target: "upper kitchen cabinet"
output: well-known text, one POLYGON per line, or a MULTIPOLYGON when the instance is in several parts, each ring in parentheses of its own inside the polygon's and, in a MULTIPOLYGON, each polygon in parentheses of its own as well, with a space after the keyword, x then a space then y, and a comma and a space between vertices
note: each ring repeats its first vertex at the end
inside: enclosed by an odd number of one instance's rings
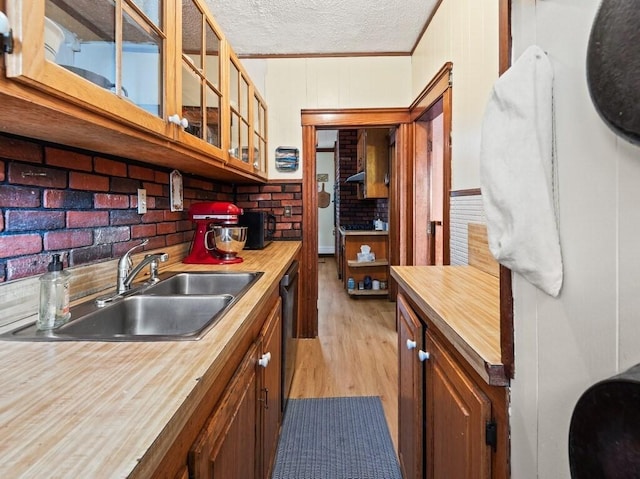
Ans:
POLYGON ((0 83, 7 86, 2 100, 10 99, 14 117, 19 116, 21 106, 35 114, 32 105, 40 109, 41 126, 33 127, 33 119, 17 120, 8 132, 109 154, 113 154, 223 180, 263 182, 266 177, 266 107, 206 6, 203 0, 115 0, 96 2, 92 0, 5 0, 5 8, 13 28, 16 47, 12 54, 5 55, 6 77, 0 83))
POLYGON ((180 141, 193 147, 210 149, 212 154, 220 158, 227 157, 223 151, 223 125, 229 121, 224 114, 223 101, 223 67, 222 60, 224 44, 222 35, 202 5, 197 0, 183 0, 181 8, 181 30, 180 47, 181 55, 178 60, 177 71, 180 73, 176 79, 178 94, 177 105, 180 105, 183 130, 178 130, 178 137, 180 141))
POLYGON ((5 56, 7 76, 86 109, 127 123, 130 127, 165 136, 171 135, 171 126, 165 118, 169 97, 165 75, 168 69, 167 42, 176 23, 167 17, 173 14, 169 5, 164 6, 162 0, 118 0, 114 2, 97 2, 89 0, 7 0, 7 11, 14 27, 14 34, 19 45, 14 54, 5 56))
POLYGON ((358 131, 357 156, 357 167, 359 179, 358 188, 358 198, 387 198, 389 193, 389 152, 388 129, 376 128, 374 129, 362 129, 358 131))

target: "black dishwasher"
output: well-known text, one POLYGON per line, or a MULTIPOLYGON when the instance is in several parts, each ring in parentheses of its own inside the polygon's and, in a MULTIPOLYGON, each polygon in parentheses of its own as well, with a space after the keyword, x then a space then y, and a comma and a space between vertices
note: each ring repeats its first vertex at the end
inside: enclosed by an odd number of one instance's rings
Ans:
POLYGON ((296 334, 295 328, 297 323, 298 303, 298 271, 299 265, 297 260, 294 260, 289 268, 282 278, 280 284, 280 294, 282 301, 282 408, 284 412, 289 397, 295 366, 297 343, 295 338, 296 334))

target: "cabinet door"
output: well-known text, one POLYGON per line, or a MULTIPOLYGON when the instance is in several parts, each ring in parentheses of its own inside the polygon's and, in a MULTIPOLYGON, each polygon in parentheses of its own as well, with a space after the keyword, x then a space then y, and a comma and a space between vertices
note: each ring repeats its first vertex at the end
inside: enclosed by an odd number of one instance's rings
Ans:
POLYGON ((368 129, 365 142, 365 171, 364 198, 387 198, 389 189, 388 184, 389 157, 388 134, 387 129, 368 129))
POLYGON ((262 471, 260 477, 267 479, 270 475, 278 441, 281 418, 282 402, 281 392, 282 370, 282 338, 281 299, 278 300, 270 313, 261 333, 260 373, 261 379, 259 403, 261 407, 261 442, 260 446, 262 471))
POLYGON ((267 111, 266 104, 260 95, 256 92, 254 87, 254 97, 253 110, 251 114, 253 126, 253 141, 251 147, 254 172, 266 176, 267 172, 267 111))
POLYGON ((176 79, 178 100, 175 110, 181 112, 180 116, 187 120, 188 124, 183 130, 177 129, 177 139, 186 145, 212 152, 211 155, 221 159, 226 157, 223 153, 223 133, 226 118, 223 112, 222 63, 224 44, 220 30, 200 0, 183 0, 181 7, 181 26, 178 64, 175 69, 180 73, 176 79))
POLYGON ((399 372, 399 390, 398 419, 399 423, 398 454, 404 479, 423 479, 424 461, 424 382, 423 365, 418 357, 418 353, 423 343, 423 326, 419 319, 413 311, 402 294, 397 295, 397 317, 399 372))
POLYGON ((91 0, 6 0, 7 14, 12 20, 18 47, 12 54, 6 56, 6 75, 66 101, 107 117, 120 120, 128 127, 169 136, 172 130, 165 120, 166 95, 165 80, 167 69, 166 52, 175 13, 174 2, 129 0, 116 0, 109 2, 96 2, 91 0))
POLYGON ((266 175, 267 167, 267 127, 266 118, 267 114, 266 105, 264 101, 256 90, 246 71, 230 46, 228 46, 229 102, 229 148, 228 152, 229 164, 235 168, 259 175, 266 175))
POLYGON ((367 136, 366 130, 362 129, 363 130, 358 130, 357 141, 357 154, 356 171, 360 172, 364 171, 365 166, 366 146, 366 134, 367 136))
POLYGON ((427 399, 426 403, 427 425, 427 461, 428 473, 426 477, 436 479, 488 479, 491 475, 491 448, 485 442, 486 423, 491 419, 491 402, 473 381, 469 378, 443 346, 431 335, 427 334, 427 349, 430 355, 426 378, 427 399))
POLYGON ((178 471, 174 477, 174 479, 189 479, 189 473, 188 468, 186 465, 179 471, 178 471))
POLYGON ((189 468, 193 479, 212 479, 251 478, 256 477, 258 464, 256 450, 257 400, 257 378, 256 373, 257 347, 254 343, 247 353, 212 414, 189 452, 189 468))

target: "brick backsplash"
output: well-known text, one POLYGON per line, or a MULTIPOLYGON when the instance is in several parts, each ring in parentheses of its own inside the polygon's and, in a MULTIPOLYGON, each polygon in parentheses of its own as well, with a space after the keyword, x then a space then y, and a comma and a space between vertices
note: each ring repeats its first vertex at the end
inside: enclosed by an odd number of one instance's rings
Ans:
POLYGON ((357 130, 340 130, 338 134, 338 156, 339 160, 336 165, 336 177, 338 181, 338 189, 336 211, 336 223, 340 225, 361 224, 373 224, 374 220, 379 218, 386 222, 388 218, 388 199, 357 199, 357 183, 347 183, 346 179, 357 172, 357 130))
POLYGON ((255 211, 266 211, 276 216, 276 228, 274 239, 287 240, 302 240, 302 216, 303 208, 301 179, 293 183, 270 183, 262 185, 252 185, 236 186, 236 204, 245 209, 255 211), (291 217, 285 217, 284 213, 287 206, 291 208, 291 217))
POLYGON ((169 170, 140 163, 130 159, 106 157, 99 153, 81 151, 7 135, 0 135, 0 283, 43 273, 53 253, 63 254, 65 266, 77 266, 119 257, 143 238, 150 238, 146 251, 191 241, 194 225, 188 218, 187 211, 190 203, 204 201, 232 201, 244 208, 271 211, 278 219, 277 239, 301 239, 302 203, 300 182, 245 186, 229 184, 183 174, 185 211, 171 213, 169 194, 169 170), (137 214, 137 188, 144 188, 147 192, 147 214, 137 214), (292 207, 292 218, 283 218, 285 205, 292 207))

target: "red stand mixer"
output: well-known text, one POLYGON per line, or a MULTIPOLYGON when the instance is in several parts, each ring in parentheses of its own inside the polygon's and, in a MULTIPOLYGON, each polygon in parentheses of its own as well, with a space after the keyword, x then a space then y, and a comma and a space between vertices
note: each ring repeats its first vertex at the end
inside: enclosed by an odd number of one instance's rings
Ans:
POLYGON ((239 263, 244 260, 236 254, 243 249, 246 239, 246 227, 237 226, 239 220, 239 216, 243 214, 243 210, 231 202, 202 202, 192 204, 188 213, 190 219, 196 223, 196 230, 193 238, 189 255, 184 258, 183 262, 189 264, 230 264, 239 263))

